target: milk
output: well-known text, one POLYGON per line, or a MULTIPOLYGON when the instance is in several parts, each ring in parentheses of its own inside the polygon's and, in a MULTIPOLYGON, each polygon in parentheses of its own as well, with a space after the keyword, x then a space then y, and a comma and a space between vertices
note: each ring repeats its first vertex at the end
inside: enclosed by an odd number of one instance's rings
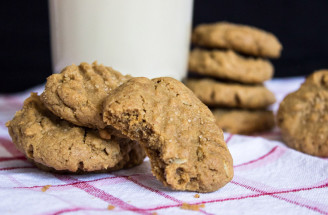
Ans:
POLYGON ((170 76, 180 80, 185 76, 187 69, 187 63, 190 39, 193 0, 49 0, 49 4, 51 31, 51 41, 53 69, 56 73, 61 71, 65 66, 72 64, 78 64, 83 61, 91 63, 96 60, 106 66, 110 66, 124 74, 130 74, 134 76, 143 76, 151 78, 163 76, 170 76))

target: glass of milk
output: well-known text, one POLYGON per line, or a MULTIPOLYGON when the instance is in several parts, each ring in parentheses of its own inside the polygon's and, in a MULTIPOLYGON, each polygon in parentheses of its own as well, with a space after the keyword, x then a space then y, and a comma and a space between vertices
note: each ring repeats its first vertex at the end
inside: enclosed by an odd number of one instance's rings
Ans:
POLYGON ((193 0, 49 0, 50 21, 51 31, 51 42, 53 71, 56 73, 60 72, 65 66, 82 62, 86 62, 91 63, 96 60, 106 66, 110 66, 124 74, 129 74, 135 76, 142 76, 150 78, 165 76, 169 76, 180 80, 186 75, 192 19, 193 0))

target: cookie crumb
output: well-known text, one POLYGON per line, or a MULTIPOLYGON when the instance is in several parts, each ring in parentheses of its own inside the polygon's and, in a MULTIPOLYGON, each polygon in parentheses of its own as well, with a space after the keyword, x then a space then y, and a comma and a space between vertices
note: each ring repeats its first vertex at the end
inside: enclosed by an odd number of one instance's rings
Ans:
POLYGON ((110 210, 114 210, 115 208, 116 207, 112 205, 108 205, 107 209, 110 210))
POLYGON ((152 215, 158 215, 158 213, 154 212, 153 211, 152 215))
POLYGON ((197 205, 193 205, 186 203, 182 203, 182 206, 180 208, 185 210, 189 210, 198 211, 201 209, 199 208, 203 208, 206 206, 203 204, 197 205))
POLYGON ((44 192, 48 190, 51 186, 52 185, 46 185, 42 187, 41 191, 44 192))
POLYGON ((200 198, 200 195, 199 194, 195 194, 194 197, 195 198, 200 198))

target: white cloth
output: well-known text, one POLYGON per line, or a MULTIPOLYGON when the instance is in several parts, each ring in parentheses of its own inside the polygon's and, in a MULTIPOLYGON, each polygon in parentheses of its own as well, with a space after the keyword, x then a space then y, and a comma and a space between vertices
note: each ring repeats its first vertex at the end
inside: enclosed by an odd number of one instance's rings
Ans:
MULTIPOLYGON (((23 101, 30 93, 23 93, 12 95, 0 95, 0 214, 106 214, 110 212, 120 214, 177 214, 260 214, 328 214, 328 160, 307 155, 288 148, 280 140, 280 134, 278 129, 256 136, 246 136, 225 134, 225 138, 234 160, 235 175, 231 183, 215 192, 206 194, 201 193, 199 198, 194 198, 195 192, 183 192, 173 191, 165 187, 152 176, 148 159, 141 165, 131 169, 119 171, 109 174, 61 175, 44 172, 39 170, 26 160, 22 154, 15 149, 4 125, 6 121, 11 119, 16 110, 20 109, 23 101), (205 204, 205 207, 197 211, 184 210, 180 208, 183 203, 194 204, 198 205, 205 204), (43 193, 42 188, 47 185, 52 185, 43 193), (107 205, 113 205, 115 209, 108 211, 107 205)), ((304 78, 290 78, 288 79, 276 79, 266 83, 269 89, 273 91, 277 98, 277 103, 273 106, 273 110, 277 110, 279 103, 286 94, 297 89, 304 78)), ((43 88, 37 88, 33 90, 41 92, 43 88)))

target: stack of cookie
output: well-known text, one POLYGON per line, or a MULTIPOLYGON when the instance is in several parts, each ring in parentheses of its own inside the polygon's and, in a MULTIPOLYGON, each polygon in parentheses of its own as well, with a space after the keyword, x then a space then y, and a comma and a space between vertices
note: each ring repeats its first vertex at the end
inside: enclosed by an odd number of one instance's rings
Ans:
POLYGON ((100 172, 111 171, 134 166, 141 164, 145 156, 145 152, 138 143, 122 136, 117 135, 108 140, 101 138, 97 129, 106 127, 101 117, 102 102, 111 90, 130 79, 130 77, 122 75, 111 68, 102 66, 95 63, 91 65, 83 63, 78 66, 73 65, 67 67, 59 74, 51 75, 47 80, 45 90, 40 97, 35 93, 31 93, 31 96, 25 101, 22 109, 16 113, 13 119, 6 124, 14 143, 18 149, 24 153, 29 160, 34 162, 38 168, 48 171, 82 173, 89 172, 100 172))
POLYGON ((150 160, 153 174, 165 185, 176 190, 185 190, 203 192, 212 192, 223 186, 233 178, 233 164, 231 155, 224 141, 222 130, 216 125, 214 117, 209 109, 183 84, 175 79, 166 77, 153 79, 124 76, 111 68, 96 64, 82 63, 78 66, 73 65, 67 67, 59 74, 51 75, 47 80, 44 92, 39 96, 34 93, 25 101, 22 109, 16 113, 13 119, 6 124, 13 141, 17 148, 22 152, 41 169, 53 171, 78 172, 109 171, 132 167, 142 163, 146 152, 150 160))
POLYGON ((192 36, 192 41, 195 46, 201 47, 212 48, 208 49, 195 48, 190 53, 188 69, 191 73, 190 78, 185 81, 186 85, 206 104, 211 107, 217 120, 217 124, 224 130, 231 133, 249 134, 271 129, 274 125, 274 117, 272 112, 266 109, 275 102, 274 94, 267 89, 263 84, 263 82, 272 78, 274 69, 271 63, 266 58, 279 58, 282 47, 277 38, 272 34, 256 28, 247 26, 234 24, 223 22, 213 24, 205 24, 197 26, 194 30, 192 36))

